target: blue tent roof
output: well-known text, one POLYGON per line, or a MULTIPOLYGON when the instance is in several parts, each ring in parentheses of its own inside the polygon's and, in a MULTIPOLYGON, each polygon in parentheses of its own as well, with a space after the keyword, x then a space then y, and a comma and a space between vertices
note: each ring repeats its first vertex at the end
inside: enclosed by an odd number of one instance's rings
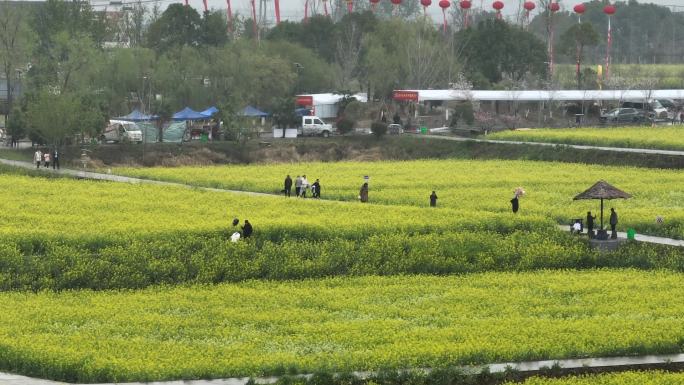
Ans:
POLYGON ((243 110, 241 114, 242 116, 255 117, 266 117, 270 115, 271 114, 269 114, 251 106, 246 106, 243 110))
POLYGON ((295 115, 298 116, 307 116, 312 115, 311 110, 312 109, 304 108, 298 108, 296 109, 295 110, 295 115))
POLYGON ((159 120, 159 116, 155 115, 148 115, 141 112, 137 109, 136 109, 127 115, 121 117, 115 118, 119 120, 138 122, 141 121, 159 120))
POLYGON ((210 117, 212 116, 219 111, 216 107, 212 106, 203 111, 200 112, 200 114, 210 117))
POLYGON ((182 110, 176 113, 172 117, 172 119, 177 121, 186 120, 205 120, 208 116, 195 111, 188 107, 187 107, 182 110))

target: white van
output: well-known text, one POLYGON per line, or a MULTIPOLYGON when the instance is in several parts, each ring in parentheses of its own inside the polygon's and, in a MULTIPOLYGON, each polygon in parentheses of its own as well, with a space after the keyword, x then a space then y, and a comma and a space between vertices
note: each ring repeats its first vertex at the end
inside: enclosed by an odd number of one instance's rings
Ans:
POLYGON ((307 136, 320 135, 327 138, 331 135, 333 130, 331 124, 327 124, 322 121, 323 120, 316 116, 302 116, 301 133, 303 136, 307 136))
POLYGON ((138 126, 133 122, 118 120, 110 120, 101 137, 102 142, 129 142, 142 143, 143 139, 142 133, 138 126))

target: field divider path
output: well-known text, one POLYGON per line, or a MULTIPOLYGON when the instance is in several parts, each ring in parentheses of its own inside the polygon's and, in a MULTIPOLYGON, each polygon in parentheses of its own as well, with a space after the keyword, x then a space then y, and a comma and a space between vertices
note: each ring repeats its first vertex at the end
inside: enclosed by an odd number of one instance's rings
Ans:
MULTIPOLYGON (((684 363, 684 354, 678 354, 633 356, 568 359, 529 361, 500 363, 472 366, 462 366, 456 367, 464 373, 477 374, 486 369, 491 373, 502 373, 510 369, 524 373, 535 373, 549 368, 556 367, 562 370, 601 368, 613 370, 623 368, 632 368, 642 366, 650 366, 680 364, 684 363)), ((239 385, 246 385, 250 378, 244 377, 242 378, 231 378, 208 380, 179 380, 144 382, 114 383, 90 384, 94 385, 239 385)), ((0 383, 4 385, 82 385, 82 384, 45 380, 0 372, 0 383)), ((272 376, 251 378, 258 384, 274 384, 282 377, 272 376)), ((356 371, 351 374, 361 379, 367 379, 378 374, 378 372, 368 371, 356 371)), ((301 374, 290 377, 305 378, 310 378, 313 374, 301 374)), ((418 371, 428 374, 434 369, 428 368, 419 368, 418 371)), ((407 370, 398 370, 399 373, 407 370)))
POLYGON ((532 145, 538 146, 557 147, 565 147, 584 150, 594 150, 614 152, 632 153, 658 155, 684 156, 684 151, 652 149, 619 147, 596 146, 586 145, 568 144, 545 142, 495 140, 458 137, 438 135, 424 135, 412 134, 413 136, 443 140, 448 140, 460 142, 472 142, 498 144, 532 145))
MULTIPOLYGON (((11 160, 0 158, 0 164, 12 166, 30 170, 35 170, 43 172, 47 174, 54 173, 78 178, 126 183, 137 184, 146 184, 194 189, 213 192, 224 192, 249 195, 254 196, 279 196, 281 195, 267 193, 224 189, 218 188, 197 186, 183 183, 162 181, 124 176, 115 174, 109 174, 64 168, 57 170, 42 168, 37 169, 33 163, 22 161, 11 160)), ((636 234, 635 240, 641 242, 684 247, 684 240, 680 240, 668 238, 636 234)), ((627 234, 623 232, 618 232, 618 237, 622 239, 627 239, 627 234)), ((568 225, 563 225, 559 224, 558 228, 564 231, 568 231, 568 225)))

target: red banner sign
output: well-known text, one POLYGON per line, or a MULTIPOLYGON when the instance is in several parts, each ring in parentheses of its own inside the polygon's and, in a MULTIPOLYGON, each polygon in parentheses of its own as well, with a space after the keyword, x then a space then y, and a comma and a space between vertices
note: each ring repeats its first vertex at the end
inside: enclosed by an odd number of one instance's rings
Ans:
POLYGON ((296 104, 302 106, 312 106, 313 104, 313 96, 303 96, 299 95, 301 96, 297 96, 296 100, 296 104))
POLYGON ((397 101, 414 101, 418 102, 419 98, 418 92, 414 91, 399 91, 395 90, 394 92, 393 90, 393 99, 397 101))

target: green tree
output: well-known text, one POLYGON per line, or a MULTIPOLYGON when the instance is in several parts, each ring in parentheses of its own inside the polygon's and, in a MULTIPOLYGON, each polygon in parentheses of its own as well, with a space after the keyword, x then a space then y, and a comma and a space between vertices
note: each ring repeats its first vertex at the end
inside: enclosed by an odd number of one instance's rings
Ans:
POLYGON ((586 22, 575 24, 567 30, 561 35, 559 47, 558 51, 567 55, 570 56, 574 55, 576 59, 576 77, 578 89, 581 89, 581 74, 580 70, 582 61, 584 54, 584 48, 588 46, 593 46, 599 43, 599 38, 598 34, 590 23, 586 22))
POLYGON ((476 27, 460 31, 456 37, 459 43, 457 49, 461 51, 465 62, 465 68, 475 72, 479 72, 487 78, 489 82, 494 83, 499 82, 505 75, 515 80, 521 80, 527 73, 546 74, 547 51, 544 43, 531 33, 523 30, 519 27, 510 25, 504 21, 496 20, 488 20, 479 23, 476 27))
POLYGON ((208 11, 204 13, 200 26, 200 44, 206 46, 223 46, 228 41, 227 28, 227 23, 221 11, 208 11))
POLYGON ((58 145, 63 143, 69 138, 73 139, 79 134, 83 137, 89 135, 93 138, 103 128, 106 118, 96 103, 90 102, 84 103, 84 100, 89 100, 93 97, 86 95, 81 96, 74 94, 63 94, 57 95, 42 91, 29 101, 27 111, 29 135, 35 138, 41 138, 40 142, 52 145, 58 145))
POLYGON ((7 135, 9 136, 10 140, 11 147, 15 147, 18 141, 23 138, 26 134, 27 124, 26 119, 23 112, 18 108, 14 108, 8 119, 7 124, 7 135))
POLYGON ((162 13, 161 17, 150 25, 147 35, 147 46, 158 52, 165 52, 176 46, 186 46, 197 47, 201 42, 201 29, 202 21, 200 16, 195 9, 191 7, 187 7, 179 3, 174 4, 170 4, 166 10, 162 13))

